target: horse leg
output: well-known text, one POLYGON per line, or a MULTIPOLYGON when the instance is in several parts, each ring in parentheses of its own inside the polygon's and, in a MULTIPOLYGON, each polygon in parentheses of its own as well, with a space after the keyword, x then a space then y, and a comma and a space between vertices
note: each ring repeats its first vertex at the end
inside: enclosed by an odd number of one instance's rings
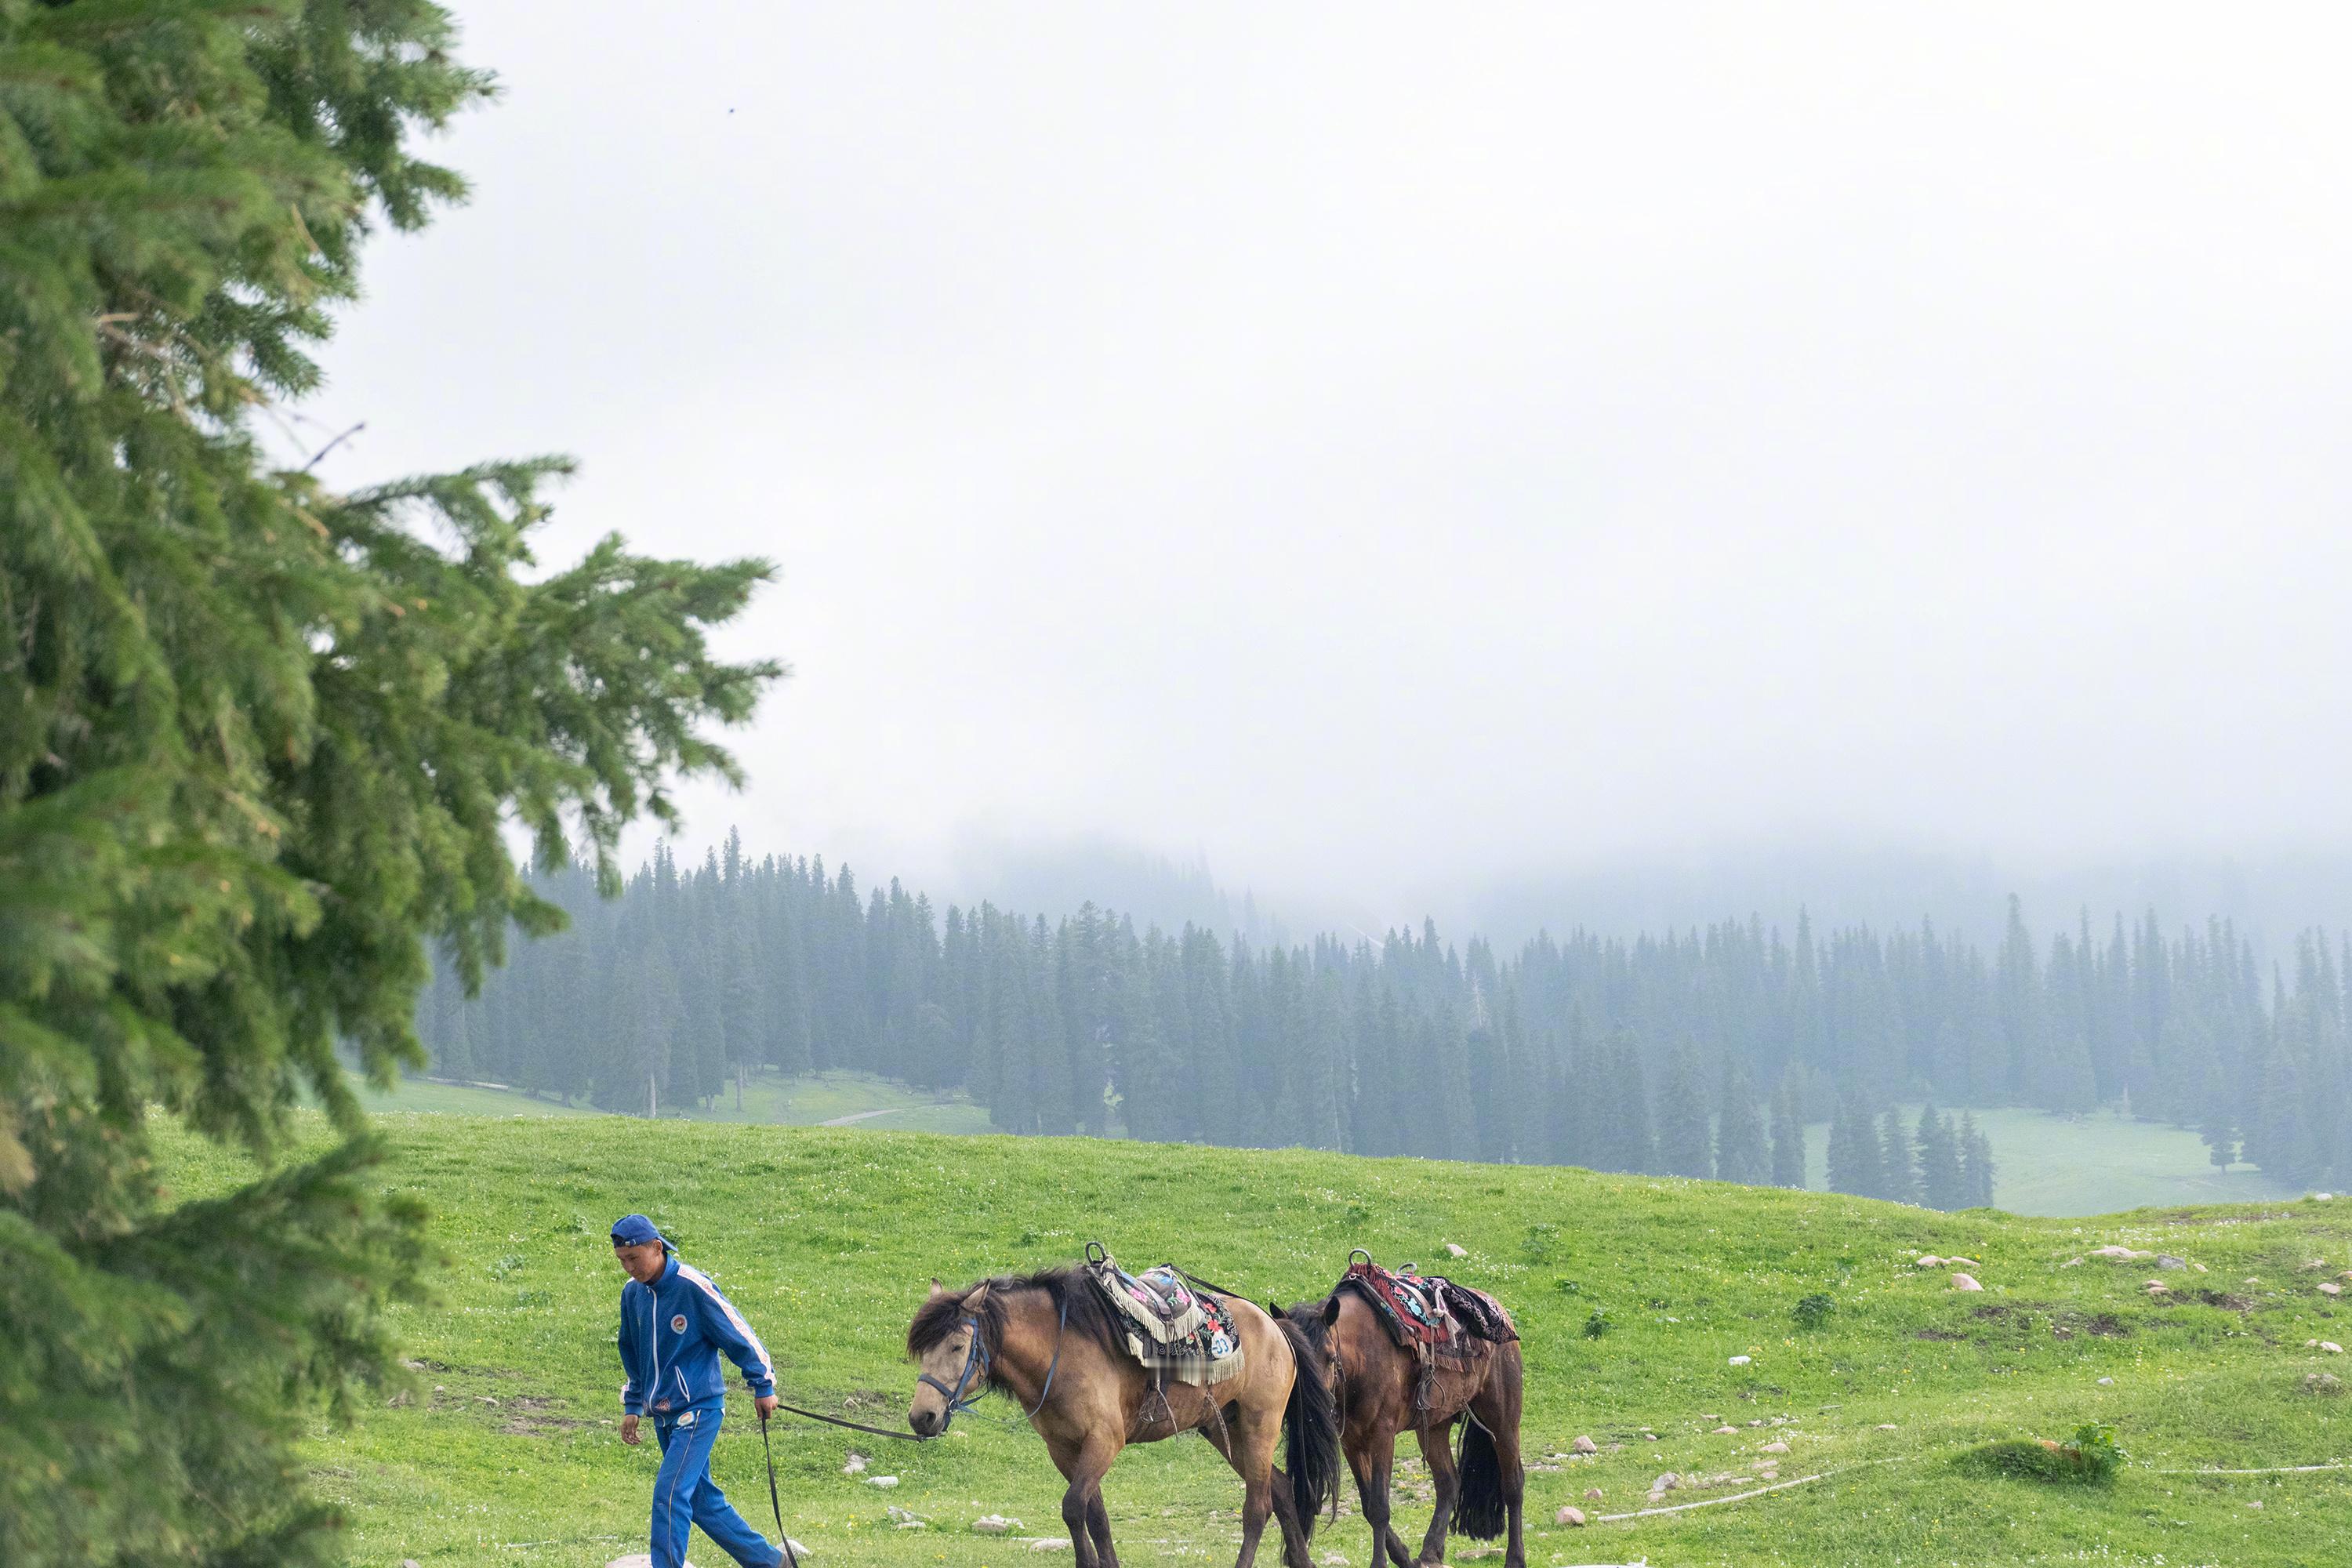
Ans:
POLYGON ((1449 1439, 1452 1425, 1449 1421, 1440 1424, 1420 1426, 1416 1430, 1416 1438, 1433 1481, 1434 1514, 1423 1540, 1418 1562, 1426 1568, 1442 1566, 1451 1516, 1459 1490, 1459 1478, 1449 1439))
MULTIPOLYGON (((1234 1568, 1252 1568, 1265 1525, 1276 1508, 1273 1457, 1282 1418, 1279 1405, 1270 1413, 1248 1411, 1238 1400, 1227 1407, 1225 1422, 1203 1426, 1202 1430, 1244 1483, 1244 1499, 1242 1517, 1244 1538, 1234 1568)), ((1293 1539, 1286 1528, 1286 1561, 1306 1561, 1303 1531, 1297 1540, 1297 1559, 1290 1559, 1293 1539)))
POLYGON ((1390 1489, 1393 1464, 1394 1433, 1381 1431, 1360 1446, 1350 1442, 1346 1447, 1348 1461, 1355 1478, 1365 1520, 1371 1531, 1373 1543, 1372 1568, 1381 1568, 1384 1552, 1398 1568, 1411 1568, 1412 1560, 1402 1540, 1390 1526, 1390 1489))
MULTIPOLYGON (((1270 1494, 1273 1511, 1283 1528, 1286 1568, 1311 1568, 1311 1559, 1307 1555, 1303 1535, 1295 1531, 1296 1509, 1287 1496, 1286 1473, 1271 1465, 1269 1457, 1270 1494)), ((1197 1430, 1244 1481, 1246 1503, 1248 1473, 1246 1447, 1235 1438, 1234 1430, 1241 1423, 1238 1405, 1228 1405, 1222 1418, 1213 1415, 1197 1430)), ((1249 1548, 1253 1552, 1255 1538, 1253 1533, 1249 1548)))
POLYGON ((1485 1426, 1494 1441, 1507 1512, 1507 1542, 1505 1568, 1526 1568, 1523 1534, 1524 1474, 1520 1447, 1520 1392, 1516 1375, 1505 1380, 1498 1364, 1470 1405, 1471 1414, 1485 1426))
POLYGON ((1275 1518, 1283 1539, 1285 1568, 1313 1568, 1307 1521, 1300 1520, 1286 1473, 1279 1466, 1270 1468, 1271 1498, 1275 1518))
POLYGON ((1300 1519, 1285 1474, 1277 1468, 1272 1473, 1272 1498, 1277 1524, 1283 1537, 1285 1568, 1313 1568, 1308 1521, 1300 1519))
POLYGON ((1098 1561, 1103 1568, 1118 1568, 1117 1555, 1111 1541, 1107 1510, 1098 1483, 1090 1499, 1087 1520, 1089 1530, 1097 1547, 1098 1561))
POLYGON ((1076 1568, 1117 1568, 1117 1558, 1110 1543, 1108 1518, 1101 1500, 1100 1482, 1118 1450, 1117 1442, 1095 1436, 1078 1444, 1048 1447, 1055 1463, 1068 1483, 1062 1504, 1062 1515, 1072 1540, 1076 1568))

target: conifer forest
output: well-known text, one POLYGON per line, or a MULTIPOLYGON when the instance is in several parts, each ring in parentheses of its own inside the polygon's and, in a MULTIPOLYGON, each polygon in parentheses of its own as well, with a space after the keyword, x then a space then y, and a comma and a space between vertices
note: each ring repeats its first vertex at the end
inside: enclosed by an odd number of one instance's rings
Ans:
POLYGON ((1801 1185, 1804 1124, 1827 1122, 1832 1188, 1953 1208, 1990 1201, 1990 1157, 1966 1108, 2021 1105, 2064 1112, 2113 1105, 2198 1130, 2219 1164, 2242 1159, 2291 1181, 2352 1174, 2352 1079, 2346 1063, 2347 961, 2322 935, 2305 935, 2288 964, 2265 966, 2228 920, 2168 931, 2153 912, 2037 936, 2015 904, 1996 951, 1936 930, 1776 930, 1753 919, 1621 941, 1581 931, 1538 936, 1508 953, 1474 937, 1455 947, 1430 924, 1367 940, 1261 944, 1193 926, 1164 931, 1089 905, 1059 915, 938 904, 896 882, 869 888, 819 858, 749 857, 734 835, 696 867, 657 850, 614 901, 598 900, 587 868, 556 874, 539 889, 572 917, 565 934, 518 946, 472 1001, 446 963, 420 1004, 418 1028, 440 1076, 491 1081, 638 1114, 726 1096, 745 1072, 857 1069, 973 1097, 1001 1130, 1539 1163, 1801 1185))

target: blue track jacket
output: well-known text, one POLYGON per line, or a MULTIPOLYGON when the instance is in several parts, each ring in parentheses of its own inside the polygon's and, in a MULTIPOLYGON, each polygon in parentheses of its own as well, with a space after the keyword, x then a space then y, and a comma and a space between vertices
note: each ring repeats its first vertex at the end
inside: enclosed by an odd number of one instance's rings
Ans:
POLYGON ((632 1279, 623 1285, 618 1345, 625 1373, 622 1398, 625 1413, 668 1418, 684 1411, 723 1405, 724 1386, 719 1352, 736 1363, 755 1397, 773 1394, 773 1365, 764 1346, 735 1307, 700 1270, 683 1264, 673 1250, 658 1280, 650 1287, 632 1279))

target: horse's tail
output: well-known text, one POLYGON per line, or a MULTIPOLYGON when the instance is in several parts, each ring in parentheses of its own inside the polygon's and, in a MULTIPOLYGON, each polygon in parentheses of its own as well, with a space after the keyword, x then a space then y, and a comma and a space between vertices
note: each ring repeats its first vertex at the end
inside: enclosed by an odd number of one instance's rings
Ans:
POLYGON ((1506 1524, 1506 1500, 1500 1459, 1492 1434, 1466 1409, 1464 1413, 1465 1428, 1457 1467, 1457 1491, 1451 1521, 1452 1529, 1475 1539, 1490 1541, 1501 1535, 1506 1524))
POLYGON ((1300 1528, 1310 1538, 1317 1515, 1336 1488, 1340 1459, 1339 1423, 1329 1359, 1316 1338, 1310 1336, 1298 1320, 1286 1316, 1276 1321, 1292 1351, 1297 1368, 1286 1412, 1288 1477, 1300 1528))

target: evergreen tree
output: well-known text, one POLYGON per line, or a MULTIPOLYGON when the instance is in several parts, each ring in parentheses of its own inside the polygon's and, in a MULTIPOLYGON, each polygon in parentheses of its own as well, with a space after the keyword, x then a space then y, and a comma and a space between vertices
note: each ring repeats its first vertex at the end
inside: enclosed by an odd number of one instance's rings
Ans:
POLYGON ((1550 1070, 1549 1133, 1547 1157, 1555 1163, 1594 1166, 1601 1163, 1600 1140, 1594 1114, 1599 1102, 1598 1082, 1602 1068, 1588 1030, 1581 1006, 1571 1003, 1550 1070))
POLYGON ((1225 954, 1213 933, 1188 926, 1181 938, 1182 981, 1187 999, 1186 1015, 1192 1027, 1192 1061, 1184 1080, 1192 1108, 1190 1122, 1200 1138, 1212 1142, 1231 1142, 1239 1116, 1239 1067, 1234 1058, 1225 954))
POLYGON ((1359 1152, 1378 1156, 1403 1152, 1410 1134, 1409 1101, 1400 1094, 1398 1086, 1407 1074, 1401 1005, 1392 985, 1382 984, 1375 996, 1368 972, 1358 1003, 1367 1021, 1360 1030, 1357 1081, 1359 1152))
POLYGON ((1131 961, 1117 942, 1117 927, 1102 924, 1102 943, 1091 959, 1101 980, 1108 1031, 1116 1041, 1115 1069, 1122 1113, 1131 1137, 1166 1141, 1186 1136, 1181 1091, 1183 1073, 1181 1048, 1191 1034, 1188 991, 1171 967, 1156 935, 1131 961))
POLYGON ((1430 1143, 1423 1152, 1436 1158, 1467 1160, 1476 1157, 1476 1124, 1469 1081, 1466 1037, 1461 1024, 1450 1008, 1444 1008, 1423 1023, 1419 1056, 1429 1077, 1430 1143))
POLYGON ((1929 1106, 1923 1107, 1916 1130, 1920 1177, 1920 1200, 1927 1206, 1941 1210, 1953 1210, 1969 1206, 1959 1142, 1949 1121, 1929 1106))
POLYGON ((1719 1180, 1761 1185, 1772 1177, 1772 1159, 1767 1146, 1766 1131, 1756 1100, 1753 1081, 1741 1062, 1735 1057, 1725 1063, 1717 1121, 1716 1145, 1716 1175, 1719 1180))
POLYGON ((1916 1152, 1897 1110, 1890 1106, 1881 1114, 1878 1135, 1882 1150, 1880 1186, 1875 1195, 1895 1202, 1916 1204, 1921 1200, 1916 1152))
POLYGON ((1957 1134, 1962 1166, 1967 1207, 1989 1207, 1994 1205, 1995 1169, 1989 1141, 1975 1123, 1971 1115, 1963 1112, 1957 1134))
POLYGON ((1771 1120, 1771 1159, 1770 1180, 1773 1185, 1801 1190, 1807 1185, 1807 1162, 1804 1129, 1793 1088, 1785 1079, 1773 1098, 1771 1120))
POLYGON ((1078 1131, 1082 1118, 1077 1100, 1079 1090, 1073 1079, 1072 1056, 1065 1032, 1053 961, 1052 936, 1042 914, 1029 930, 1023 968, 1023 984, 1030 1027, 1033 1094, 1038 1131, 1054 1135, 1069 1135, 1078 1131))
POLYGON ((676 1052, 680 1010, 677 969, 657 926, 649 920, 624 945, 625 959, 611 1021, 618 1047, 615 1068, 605 1079, 602 1100, 608 1109, 635 1110, 650 1118, 657 1115, 665 1102, 675 1111, 684 1087, 692 1085, 691 1067, 682 1075, 677 1069, 676 1052))
MULTIPOLYGON (((799 904, 806 888, 797 874, 780 876, 770 921, 762 971, 767 982, 765 1060, 788 1076, 811 1071, 814 1058, 814 1016, 812 1006, 813 986, 807 942, 807 910, 799 904)), ((961 1073, 948 1081, 961 1081, 965 1075, 961 1073)))
POLYGON ((1705 1178, 1711 1173, 1711 1152, 1706 1106, 1696 1066, 1687 1047, 1672 1053, 1659 1090, 1656 1114, 1657 1162, 1664 1174, 1705 1178))
POLYGON ((2206 1074, 2206 1089, 2202 1099, 2206 1110, 2199 1128, 2200 1135, 2209 1151, 2209 1163, 2224 1173, 2239 1157, 2238 1140, 2231 1096, 2225 1091, 2218 1064, 2209 1063, 2206 1074))
POLYGON ((1649 1173, 1658 1169, 1641 1046, 1629 1031, 1620 1030, 1597 1077, 1592 1112, 1596 1169, 1649 1173))
POLYGON ((411 1025, 432 952, 460 993, 502 960, 509 929, 544 935, 562 915, 520 879, 504 835, 517 823, 551 871, 579 838, 610 891, 618 827, 645 809, 668 819, 673 778, 735 771, 704 728, 745 718, 773 667, 712 663, 703 629, 733 616, 766 569, 644 561, 609 539, 573 568, 536 570, 527 550, 560 461, 506 463, 346 492, 263 451, 256 425, 320 382, 310 349, 358 290, 361 243, 376 227, 418 228, 464 185, 409 144, 489 91, 488 78, 458 63, 447 16, 424 0, 239 5, 152 0, 138 5, 0 5, 0 1563, 320 1564, 343 1555, 299 1444, 394 1372, 385 1303, 414 1291, 426 1259, 420 1221, 348 1085, 342 1048, 380 1085, 425 1063, 411 1025), (236 1147, 253 1165, 216 1194, 182 1203, 162 1191, 150 1128, 168 1122, 236 1147), (338 1141, 306 1153, 290 1115, 306 1099, 324 1108, 338 1141))
POLYGON ((1886 1191, 1885 1150, 1866 1106, 1857 1097, 1850 1095, 1842 1100, 1832 1125, 1828 1148, 1829 1184, 1832 1191, 1864 1196, 1883 1196, 1886 1191))
POLYGON ((1308 1147, 1335 1150, 1343 1146, 1342 1091, 1347 1053, 1345 997, 1338 972, 1324 969, 1306 980, 1299 995, 1304 1014, 1298 1037, 1299 1141, 1308 1147))
POLYGON ((1842 1098, 1830 1123, 1826 1151, 1826 1175, 1829 1191, 1860 1195, 1862 1178, 1859 1166, 1860 1149, 1853 1137, 1853 1120, 1849 1102, 1842 1098))

